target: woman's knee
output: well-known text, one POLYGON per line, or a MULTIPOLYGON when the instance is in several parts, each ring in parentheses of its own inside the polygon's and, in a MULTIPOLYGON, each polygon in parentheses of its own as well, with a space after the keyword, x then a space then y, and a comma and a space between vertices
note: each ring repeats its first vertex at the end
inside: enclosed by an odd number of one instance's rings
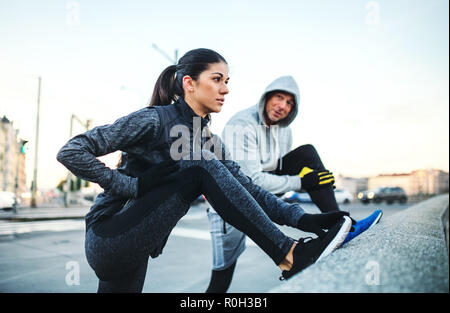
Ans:
POLYGON ((209 160, 184 161, 184 165, 179 167, 183 168, 180 174, 189 177, 191 184, 185 188, 188 193, 192 194, 192 190, 198 191, 202 194, 206 195, 214 188, 221 184, 217 183, 230 175, 231 175, 227 168, 217 159, 213 159, 209 160))
POLYGON ((224 168, 224 166, 214 153, 206 150, 202 150, 202 157, 198 159, 191 159, 185 160, 181 159, 179 163, 181 169, 191 169, 198 170, 203 169, 209 172, 214 172, 218 169, 224 168))

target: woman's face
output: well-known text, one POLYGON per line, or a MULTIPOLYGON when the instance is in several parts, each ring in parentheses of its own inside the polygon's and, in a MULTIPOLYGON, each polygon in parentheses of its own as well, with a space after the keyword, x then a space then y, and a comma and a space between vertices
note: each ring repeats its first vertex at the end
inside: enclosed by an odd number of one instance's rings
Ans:
POLYGON ((187 76, 183 79, 188 92, 185 92, 186 102, 191 105, 196 113, 200 116, 204 117, 206 114, 216 112, 216 113, 220 112, 225 100, 225 95, 229 93, 227 85, 229 80, 228 73, 228 65, 222 61, 218 63, 212 63, 206 70, 202 72, 196 80, 185 81, 187 76))

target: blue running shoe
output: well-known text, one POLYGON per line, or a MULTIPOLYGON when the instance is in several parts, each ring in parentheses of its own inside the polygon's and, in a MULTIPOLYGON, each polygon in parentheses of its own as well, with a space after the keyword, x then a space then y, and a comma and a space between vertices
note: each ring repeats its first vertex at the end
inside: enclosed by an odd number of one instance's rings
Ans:
POLYGON ((344 241, 342 245, 343 245, 367 230, 377 223, 378 223, 382 216, 383 212, 381 210, 377 210, 374 212, 369 216, 359 221, 354 225, 353 224, 354 231, 349 232, 344 241))

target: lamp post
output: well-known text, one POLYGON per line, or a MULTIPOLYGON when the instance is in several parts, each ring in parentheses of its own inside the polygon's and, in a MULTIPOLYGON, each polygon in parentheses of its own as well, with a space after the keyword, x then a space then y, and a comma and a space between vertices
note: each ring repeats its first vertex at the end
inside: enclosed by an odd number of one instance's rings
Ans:
POLYGON ((178 61, 178 49, 175 49, 174 52, 174 58, 171 58, 166 52, 161 49, 154 43, 152 43, 152 47, 156 50, 171 62, 171 63, 176 65, 178 61))
POLYGON ((33 179, 32 184, 32 188, 31 201, 30 206, 36 209, 37 205, 36 201, 37 187, 37 174, 38 158, 38 154, 39 132, 39 127, 40 105, 41 83, 41 77, 38 77, 38 88, 37 107, 36 128, 35 148, 34 163, 33 179))
MULTIPOLYGON (((70 131, 69 138, 72 138, 73 134, 73 124, 74 120, 76 121, 84 127, 87 132, 90 128, 92 124, 92 120, 88 119, 84 122, 78 117, 74 114, 71 115, 70 124, 70 131)), ((70 171, 68 171, 66 182, 66 186, 64 189, 64 203, 65 207, 68 207, 69 205, 68 195, 70 190, 71 184, 71 179, 72 175, 70 171)))

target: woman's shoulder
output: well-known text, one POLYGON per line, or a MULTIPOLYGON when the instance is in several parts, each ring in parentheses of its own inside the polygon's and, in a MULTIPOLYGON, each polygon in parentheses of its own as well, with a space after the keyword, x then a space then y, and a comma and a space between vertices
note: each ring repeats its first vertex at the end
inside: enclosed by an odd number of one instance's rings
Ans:
POLYGON ((130 115, 143 116, 150 116, 157 115, 157 111, 155 107, 150 106, 146 106, 146 107, 139 109, 130 113, 130 115))
POLYGON ((115 123, 136 122, 141 121, 150 122, 155 121, 155 122, 159 121, 160 117, 157 111, 154 107, 146 107, 139 109, 119 118, 115 121, 115 123))

